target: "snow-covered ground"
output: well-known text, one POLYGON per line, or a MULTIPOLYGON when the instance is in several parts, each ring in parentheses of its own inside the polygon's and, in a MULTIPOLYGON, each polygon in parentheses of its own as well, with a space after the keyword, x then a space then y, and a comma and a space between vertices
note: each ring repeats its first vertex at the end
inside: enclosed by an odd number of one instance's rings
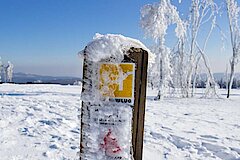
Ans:
MULTIPOLYGON (((81 105, 80 94, 81 88, 77 86, 45 85, 28 85, 0 84, 0 93, 3 94, 0 98, 0 160, 7 160, 71 160, 78 159, 80 126, 80 109, 81 105)), ((169 98, 160 102, 152 101, 156 91, 148 90, 145 123, 144 154, 144 160, 161 160, 163 159, 176 160, 198 159, 203 160, 219 159, 226 160, 240 160, 240 90, 233 90, 233 96, 227 100, 225 94, 222 99, 204 99, 199 97, 187 99, 173 98, 169 98)), ((223 89, 221 93, 227 93, 223 89)))
POLYGON ((144 156, 144 160, 150 160, 157 159, 162 160, 166 159, 173 160, 210 160, 214 159, 221 160, 240 160, 240 90, 235 90, 231 99, 226 99, 226 90, 221 90, 223 99, 206 99, 200 98, 181 99, 173 98, 158 102, 152 100, 154 95, 157 94, 152 91, 148 92, 147 104, 145 122, 144 156))
POLYGON ((80 119, 79 121, 80 109, 80 94, 81 88, 74 86, 46 85, 9 85, 2 84, 0 87, 0 93, 5 93, 0 99, 1 110, 0 111, 0 160, 53 160, 74 159, 79 149, 80 119))

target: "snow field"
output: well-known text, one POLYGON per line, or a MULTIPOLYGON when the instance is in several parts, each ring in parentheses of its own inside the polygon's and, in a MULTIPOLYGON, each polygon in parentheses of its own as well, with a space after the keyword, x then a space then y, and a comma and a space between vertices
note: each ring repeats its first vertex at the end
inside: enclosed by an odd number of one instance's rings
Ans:
POLYGON ((0 99, 1 108, 0 117, 0 160, 15 160, 26 159, 30 160, 69 159, 74 159, 79 149, 79 138, 80 130, 79 126, 80 104, 80 87, 53 85, 1 85, 0 92, 5 94, 0 99))
MULTIPOLYGON (((214 159, 221 160, 235 160, 240 159, 240 107, 240 97, 239 90, 235 92, 232 99, 209 99, 195 98, 183 99, 171 98, 158 102, 152 100, 156 92, 149 90, 147 104, 145 122, 144 156, 146 160, 156 159, 187 160, 203 160, 207 159, 210 160, 214 159)), ((227 91, 222 89, 221 93, 225 93, 227 91)))
MULTIPOLYGON (((0 160, 71 160, 78 159, 78 155, 80 138, 80 112, 81 104, 80 95, 81 87, 77 86, 45 85, 30 85, 0 84, 0 93, 4 93, 0 98, 0 160)), ((147 95, 147 101, 145 123, 144 152, 144 160, 177 160, 240 160, 240 90, 234 90, 231 99, 206 99, 200 98, 201 90, 198 90, 197 98, 182 99, 178 98, 167 98, 162 101, 152 101, 157 91, 148 90, 147 95)), ((225 94, 226 90, 221 90, 220 93, 225 94)), ((221 96, 226 98, 226 95, 221 96)))

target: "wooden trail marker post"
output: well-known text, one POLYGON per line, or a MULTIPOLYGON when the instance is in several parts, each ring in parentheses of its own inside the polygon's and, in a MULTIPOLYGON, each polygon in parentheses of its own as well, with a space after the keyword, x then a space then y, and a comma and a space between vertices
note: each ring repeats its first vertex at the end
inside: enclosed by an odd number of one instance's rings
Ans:
POLYGON ((104 59, 99 62, 95 62, 89 61, 87 52, 85 47, 84 54, 83 81, 82 95, 86 97, 95 89, 101 91, 103 96, 108 97, 107 103, 103 102, 97 102, 99 101, 92 102, 83 98, 81 113, 81 127, 80 150, 80 160, 92 160, 97 157, 105 157, 101 159, 125 159, 121 154, 114 156, 115 153, 120 152, 122 148, 116 144, 122 140, 117 140, 118 133, 122 135, 123 134, 127 137, 131 136, 131 141, 126 151, 133 156, 135 160, 142 160, 144 126, 145 106, 146 96, 147 76, 148 52, 140 48, 135 48, 131 47, 124 55, 124 60, 120 63, 114 63, 113 61, 114 57, 109 57, 109 59, 104 59), (122 131, 121 126, 128 126, 124 112, 126 111, 119 106, 131 106, 130 110, 132 115, 129 127, 130 134, 122 131), (105 92, 104 87, 104 83, 109 81, 109 76, 111 80, 117 80, 113 77, 121 73, 127 75, 122 82, 123 83, 118 82, 108 85, 108 92, 105 92), (97 128, 100 130, 108 125, 113 125, 105 133, 101 133, 95 136, 93 133, 97 128), (108 112, 108 105, 116 109, 113 115, 105 116, 99 115, 104 112, 108 112), (102 142, 98 142, 97 140, 101 134, 105 135, 102 142), (111 145, 111 151, 106 148, 108 140, 111 145), (105 71, 111 72, 112 74, 104 78, 105 71), (94 144, 91 141, 95 138, 98 144, 94 144), (109 89, 113 88, 113 92, 109 93, 109 89), (114 117, 114 122, 108 117, 114 117), (123 123, 123 125, 116 124, 116 122, 123 123), (121 66, 117 71, 116 66, 121 66), (112 133, 116 128, 114 136, 112 133), (105 149, 105 152, 100 150, 105 149), (114 114, 118 112, 118 115, 114 114))

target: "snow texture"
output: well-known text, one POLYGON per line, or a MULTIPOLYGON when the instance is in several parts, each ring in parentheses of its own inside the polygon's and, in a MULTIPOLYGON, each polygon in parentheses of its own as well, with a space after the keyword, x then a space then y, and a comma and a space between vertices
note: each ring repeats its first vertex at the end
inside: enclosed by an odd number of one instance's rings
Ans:
MULTIPOLYGON (((91 60, 95 62, 97 62, 103 59, 109 58, 110 57, 114 57, 117 59, 123 60, 123 57, 126 53, 131 47, 140 48, 141 48, 147 51, 149 55, 149 58, 150 62, 153 62, 155 57, 154 56, 146 46, 138 40, 120 35, 112 34, 100 35, 102 34, 97 33, 93 39, 93 41, 88 44, 85 51, 88 55, 89 60, 91 60)), ((84 52, 84 50, 78 53, 80 54, 78 55, 82 56, 84 52)))
POLYGON ((79 150, 80 124, 80 100, 81 88, 78 86, 43 85, 26 85, 4 84, 0 84, 0 91, 1 95, 0 100, 0 154, 1 160, 64 160, 71 160, 80 158, 77 154, 79 150))
MULTIPOLYGON (((80 96, 81 86, 41 85, 30 85, 0 84, 0 91, 3 95, 0 98, 1 109, 0 114, 0 154, 1 160, 64 160, 73 160, 79 158, 80 126, 80 115, 81 103, 80 96)), ((163 101, 153 101, 153 98, 157 91, 149 89, 147 93, 147 101, 145 122, 144 151, 144 160, 198 160, 236 160, 240 159, 240 110, 239 106, 240 102, 240 90, 232 90, 232 94, 231 99, 211 99, 191 98, 185 99, 171 98, 167 98, 163 101)), ((225 97, 226 90, 220 90, 220 93, 225 97)), ((197 90, 197 95, 201 96, 203 90, 197 90)))
MULTIPOLYGON (((145 121, 144 154, 144 160, 160 159, 167 160, 224 160, 239 160, 240 158, 239 150, 240 146, 240 124, 239 126, 240 118, 240 90, 234 90, 231 100, 214 98, 212 99, 206 99, 198 98, 204 94, 204 90, 197 90, 198 97, 185 99, 185 98, 180 99, 176 98, 165 98, 164 101, 157 102, 152 100, 157 91, 149 89, 147 95, 147 104, 145 121)), ((226 90, 220 90, 221 95, 225 97, 226 90)))
POLYGON ((165 39, 166 38, 164 38, 167 33, 167 31, 168 27, 172 24, 177 24, 175 32, 178 37, 183 37, 186 31, 186 27, 179 16, 179 13, 174 5, 172 5, 170 0, 163 0, 158 3, 150 4, 144 6, 141 10, 141 26, 144 30, 146 35, 152 38, 157 41, 160 41, 160 43, 164 43, 165 39))

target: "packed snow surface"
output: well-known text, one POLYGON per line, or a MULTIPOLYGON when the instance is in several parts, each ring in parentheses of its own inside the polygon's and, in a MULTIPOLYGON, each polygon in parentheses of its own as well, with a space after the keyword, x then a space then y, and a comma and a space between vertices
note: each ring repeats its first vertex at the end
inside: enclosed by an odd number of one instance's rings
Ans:
POLYGON ((81 88, 73 86, 47 85, 8 85, 0 84, 0 92, 3 94, 0 98, 1 111, 0 109, 0 160, 47 160, 74 159, 79 149, 80 123, 79 117, 80 113, 80 94, 81 88))
MULTIPOLYGON (((179 99, 175 98, 170 98, 160 102, 153 101, 153 98, 158 92, 150 91, 148 92, 145 122, 144 154, 144 159, 147 160, 157 159, 162 160, 166 159, 169 160, 240 160, 240 90, 233 91, 231 99, 221 98, 223 99, 205 99, 201 98, 201 90, 198 90, 199 92, 198 98, 179 99)), ((221 90, 222 97, 226 97, 226 90, 221 90)))
MULTIPOLYGON (((69 160, 78 159, 79 146, 80 140, 80 114, 81 102, 80 98, 81 90, 81 86, 42 85, 30 85, 0 84, 0 91, 1 95, 0 100, 0 160, 69 160)), ((240 160, 240 90, 233 90, 233 96, 229 99, 201 99, 201 89, 195 98, 184 99, 174 98, 167 98, 162 101, 153 101, 153 97, 157 92, 149 89, 147 95, 147 101, 145 123, 144 152, 144 160, 199 160, 240 160)), ((222 97, 225 97, 226 90, 221 90, 222 97)))

